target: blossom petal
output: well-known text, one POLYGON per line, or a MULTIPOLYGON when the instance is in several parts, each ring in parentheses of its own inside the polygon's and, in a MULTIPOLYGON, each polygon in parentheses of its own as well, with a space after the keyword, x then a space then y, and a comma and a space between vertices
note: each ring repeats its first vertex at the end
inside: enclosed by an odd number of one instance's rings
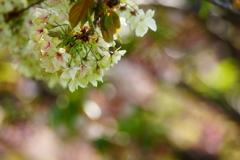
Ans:
POLYGON ((151 18, 146 18, 144 21, 145 23, 151 30, 156 31, 157 30, 157 26, 155 20, 151 18))
POLYGON ((49 77, 48 85, 51 89, 52 88, 57 84, 59 79, 57 74, 55 72, 53 75, 52 73, 49 77))
POLYGON ((144 15, 145 17, 145 14, 143 10, 144 9, 138 9, 137 12, 137 16, 143 17, 144 15))
POLYGON ((121 25, 126 26, 127 26, 126 19, 124 17, 120 17, 120 19, 121 25))
POLYGON ((63 72, 60 77, 62 80, 70 80, 72 78, 68 71, 69 70, 67 70, 63 72))
POLYGON ((69 69, 69 73, 70 75, 72 80, 74 80, 76 75, 77 71, 76 69, 71 69, 70 71, 69 69))
POLYGON ((129 18, 127 22, 130 26, 130 29, 133 30, 136 28, 140 20, 140 18, 135 16, 133 16, 129 18))
POLYGON ((122 56, 128 51, 124 50, 120 50, 118 51, 121 56, 122 56))
POLYGON ((63 79, 59 79, 59 83, 63 88, 67 88, 69 81, 70 80, 63 79))
POLYGON ((146 13, 145 17, 148 18, 148 17, 151 18, 154 16, 155 12, 154 10, 149 9, 146 13))
POLYGON ((148 30, 148 26, 147 25, 143 23, 139 23, 139 24, 136 29, 135 32, 136 32, 136 36, 141 37, 142 37, 146 34, 148 30))
POLYGON ((82 80, 79 80, 79 86, 83 88, 86 88, 88 84, 88 81, 84 79, 80 79, 82 80))
POLYGON ((79 83, 78 79, 76 79, 72 80, 69 84, 69 89, 72 93, 73 92, 78 88, 79 84, 79 83))

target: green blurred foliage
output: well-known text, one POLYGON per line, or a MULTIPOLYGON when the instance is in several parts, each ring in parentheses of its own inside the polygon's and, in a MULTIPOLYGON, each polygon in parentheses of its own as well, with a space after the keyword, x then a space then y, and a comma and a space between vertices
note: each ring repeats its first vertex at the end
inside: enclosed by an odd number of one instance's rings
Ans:
POLYGON ((17 73, 9 62, 9 52, 0 49, 0 159, 6 160, 31 159, 43 160, 164 160, 238 160, 240 155, 240 143, 239 139, 240 125, 240 109, 239 102, 240 94, 239 75, 240 53, 238 36, 240 32, 238 17, 205 1, 187 0, 181 8, 162 4, 143 6, 143 8, 151 8, 156 10, 155 18, 158 26, 157 32, 150 31, 143 39, 135 38, 129 30, 124 30, 123 43, 123 48, 129 51, 119 64, 107 73, 103 82, 97 88, 91 87, 84 89, 79 89, 73 94, 59 86, 52 89, 48 88, 45 83, 24 78, 17 73))

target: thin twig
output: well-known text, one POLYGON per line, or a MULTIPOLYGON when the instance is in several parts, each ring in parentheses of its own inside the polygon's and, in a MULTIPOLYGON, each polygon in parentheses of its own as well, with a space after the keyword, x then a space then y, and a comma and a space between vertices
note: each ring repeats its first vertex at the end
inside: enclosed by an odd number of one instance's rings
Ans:
POLYGON ((240 10, 235 9, 232 5, 232 3, 228 0, 218 1, 220 0, 207 0, 205 1, 209 1, 209 2, 221 7, 230 11, 238 15, 240 15, 240 10))
POLYGON ((27 7, 15 12, 10 12, 5 20, 5 22, 8 22, 15 17, 17 17, 23 13, 25 11, 34 6, 43 2, 45 0, 37 0, 37 1, 33 3, 28 6, 27 7))
POLYGON ((22 9, 23 10, 18 11, 18 13, 24 12, 25 11, 34 6, 43 2, 45 0, 37 0, 37 1, 31 4, 27 7, 22 9))

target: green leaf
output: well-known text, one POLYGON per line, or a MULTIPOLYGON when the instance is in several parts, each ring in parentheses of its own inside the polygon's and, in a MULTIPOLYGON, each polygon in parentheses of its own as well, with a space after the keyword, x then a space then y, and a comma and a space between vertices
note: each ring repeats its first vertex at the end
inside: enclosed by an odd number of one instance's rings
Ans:
POLYGON ((113 39, 113 35, 119 31, 121 24, 120 26, 120 21, 119 17, 116 12, 112 11, 109 13, 104 15, 101 22, 101 30, 103 37, 103 39, 107 42, 111 42, 115 39, 113 39))
POLYGON ((106 42, 112 42, 113 40, 113 36, 114 32, 113 35, 111 31, 110 33, 110 27, 113 25, 109 25, 111 26, 107 29, 108 28, 103 25, 106 23, 103 23, 107 20, 105 20, 108 16, 109 15, 104 15, 103 18, 100 19, 102 19, 100 23, 100 26, 103 38, 106 42))
POLYGON ((113 26, 113 22, 112 17, 110 14, 109 16, 107 15, 105 16, 104 17, 103 22, 103 26, 105 30, 109 29, 112 24, 113 26))
POLYGON ((93 0, 81 0, 83 1, 74 4, 70 10, 69 15, 69 20, 72 27, 73 28, 75 28, 78 24, 80 21, 84 20, 87 15, 87 14, 89 7, 89 6, 92 1, 93 0))
POLYGON ((111 14, 113 22, 114 27, 116 31, 117 34, 118 32, 119 31, 121 26, 120 19, 117 13, 113 11, 112 10, 111 14))
POLYGON ((113 38, 113 34, 114 36, 113 32, 112 32, 109 30, 104 30, 102 26, 101 29, 101 30, 103 37, 104 40, 109 43, 110 41, 111 43, 114 39, 113 38))

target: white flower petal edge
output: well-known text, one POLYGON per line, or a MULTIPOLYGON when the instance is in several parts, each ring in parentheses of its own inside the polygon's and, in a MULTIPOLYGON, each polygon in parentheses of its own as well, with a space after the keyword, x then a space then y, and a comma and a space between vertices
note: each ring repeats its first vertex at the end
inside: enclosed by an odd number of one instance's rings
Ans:
POLYGON ((155 20, 151 18, 148 18, 144 20, 145 24, 152 30, 155 31, 157 30, 157 26, 155 20))
POLYGON ((148 26, 144 23, 140 22, 135 31, 136 32, 136 36, 141 37, 142 37, 146 34, 148 30, 148 26))
POLYGON ((155 12, 154 10, 148 10, 145 15, 144 11, 141 9, 137 9, 139 10, 136 10, 137 15, 132 15, 127 21, 130 26, 131 30, 133 30, 135 29, 136 36, 141 37, 142 37, 147 33, 148 29, 149 28, 154 31, 158 30, 157 29, 157 26, 155 21, 152 17, 154 16, 155 12))
POLYGON ((146 19, 148 17, 152 18, 154 16, 155 12, 154 10, 149 9, 146 13, 146 19))

